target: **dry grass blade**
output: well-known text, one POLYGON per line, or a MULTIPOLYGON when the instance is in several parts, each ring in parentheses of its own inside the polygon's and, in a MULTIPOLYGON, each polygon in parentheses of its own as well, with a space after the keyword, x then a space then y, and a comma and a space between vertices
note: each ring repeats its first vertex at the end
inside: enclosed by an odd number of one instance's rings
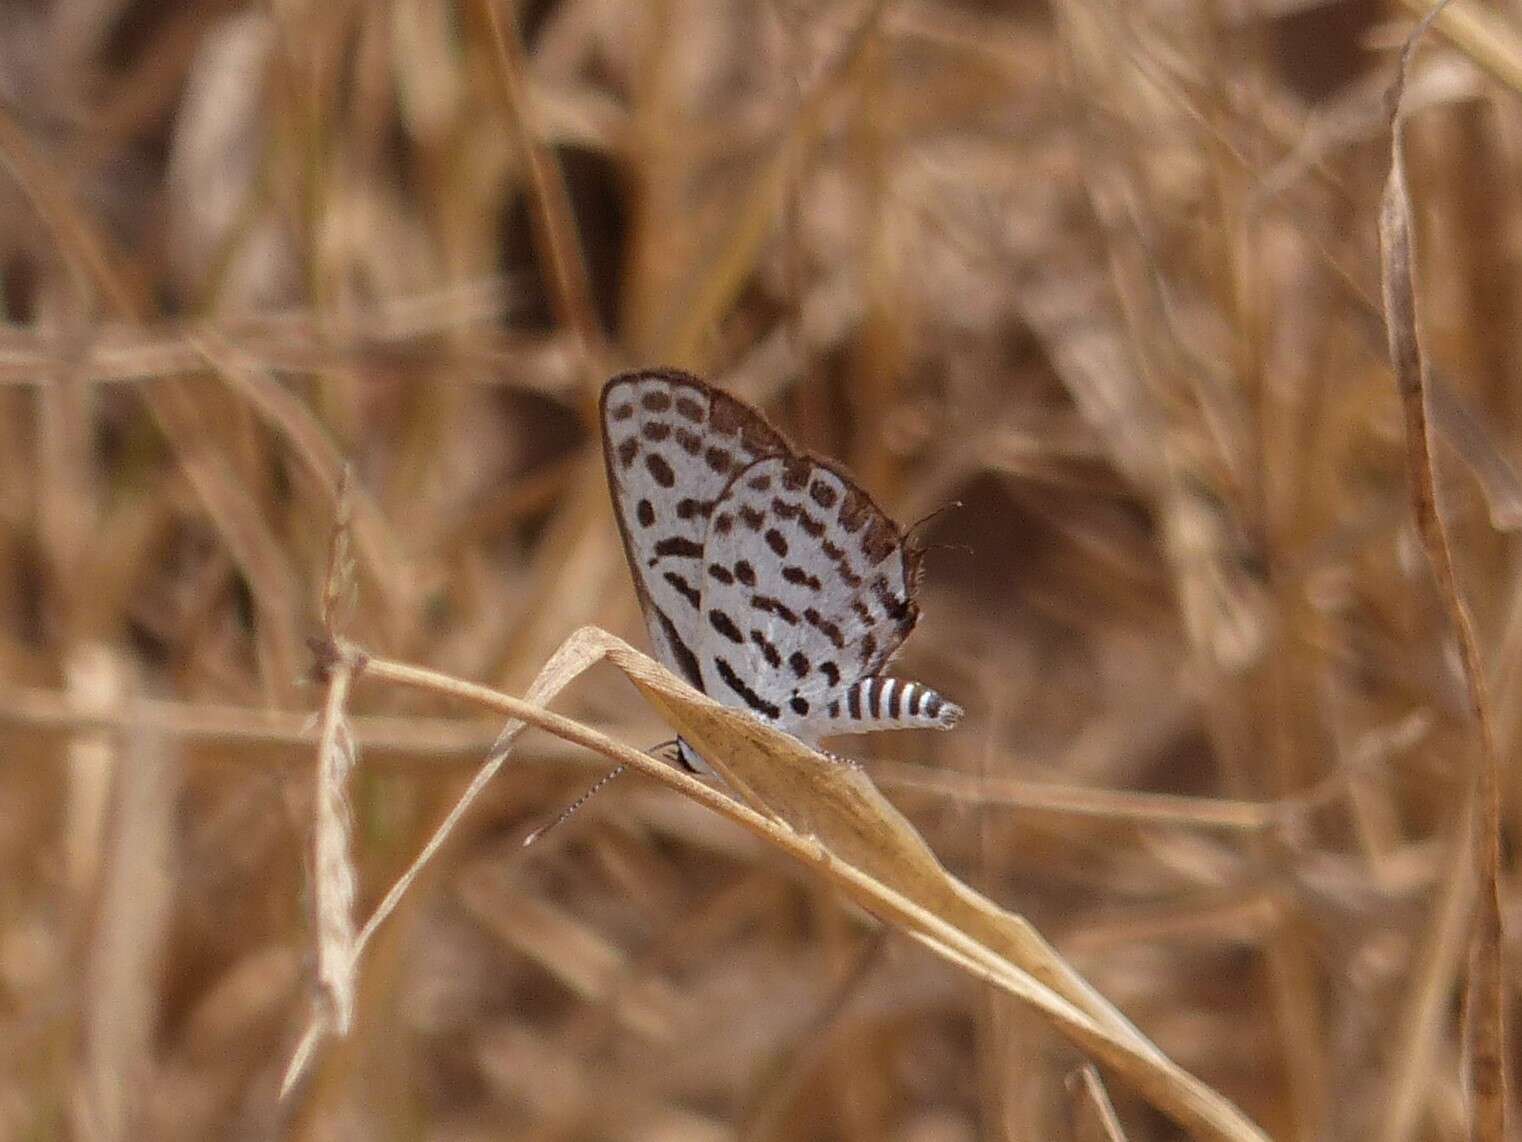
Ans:
POLYGON ((1390 94, 1391 162, 1380 215, 1383 286, 1390 354, 1405 416, 1407 456, 1413 507, 1423 547, 1455 635, 1480 749, 1473 789, 1478 809, 1473 815, 1473 855, 1479 883, 1474 929, 1471 934, 1465 1013, 1468 1078, 1476 1136, 1486 1142, 1500 1142, 1505 1136, 1506 1099, 1503 940, 1500 896, 1501 768, 1483 662, 1473 617, 1459 589, 1447 528, 1437 501, 1427 400, 1426 365, 1418 328, 1412 210, 1405 164, 1401 98, 1413 54, 1425 31, 1447 6, 1445 0, 1426 15, 1407 40, 1390 94))
POLYGON ((351 851, 351 821, 349 783, 358 755, 347 712, 357 658, 346 651, 340 628, 354 589, 350 536, 352 509, 352 473, 345 467, 339 480, 335 520, 330 537, 320 610, 326 641, 319 646, 317 669, 326 682, 327 689, 318 735, 311 864, 317 998, 315 1013, 285 1072, 281 1096, 286 1098, 302 1078, 318 1043, 326 1034, 348 1035, 353 1021, 358 949, 353 914, 357 882, 351 851))
MULTIPOLYGON (((266 680, 277 689, 294 674, 297 657, 294 635, 296 577, 278 544, 224 455, 212 447, 218 436, 202 405, 181 378, 169 378, 144 389, 144 399, 227 546, 233 552, 266 619, 257 632, 269 662, 266 680)), ((58 176, 8 115, 0 110, 0 154, 78 275, 77 287, 88 295, 92 290, 120 316, 141 318, 146 309, 139 291, 119 267, 106 242, 74 204, 58 176)))
MULTIPOLYGON (((101 727, 81 728, 68 742, 68 780, 66 808, 66 868, 70 885, 83 895, 92 881, 99 874, 109 795, 118 767, 120 738, 101 727)), ((107 648, 97 644, 87 644, 76 648, 67 663, 68 706, 94 716, 120 712, 124 694, 123 663, 107 648)))
POLYGON ((346 466, 340 472, 335 492, 336 506, 333 526, 330 535, 328 556, 319 611, 319 616, 327 641, 335 644, 345 626, 349 611, 354 605, 355 580, 350 538, 353 521, 354 493, 352 469, 346 466))
POLYGON ((501 943, 533 961, 586 1003, 611 1005, 617 1025, 636 1037, 651 1042, 668 1042, 678 1033, 680 1005, 679 995, 662 981, 649 981, 645 987, 628 987, 629 958, 613 943, 565 911, 512 883, 512 874, 499 862, 493 861, 469 874, 457 892, 461 902, 501 943))
POLYGON ((319 742, 315 803, 313 874, 317 944, 316 971, 321 1002, 336 1034, 347 1034, 353 1017, 355 940, 353 917, 356 879, 350 852, 350 819, 348 783, 357 757, 345 710, 353 671, 348 663, 340 661, 331 671, 319 742))
POLYGON ((795 170, 799 155, 817 142, 828 104, 851 79, 888 6, 885 0, 871 0, 832 61, 802 100, 778 141, 775 153, 749 182, 750 190, 732 212, 734 220, 707 264, 697 276, 698 287, 668 312, 665 325, 648 349, 677 364, 697 359, 702 341, 751 276, 766 239, 786 209, 788 176, 795 170))
POLYGON ((340 526, 353 531, 355 544, 364 558, 366 571, 381 588, 382 615, 406 613, 411 589, 402 550, 374 501, 356 486, 338 448, 304 406, 268 375, 213 332, 191 338, 191 344, 218 373, 262 417, 283 433, 294 451, 325 492, 333 497, 340 526))
POLYGON ((88 991, 82 1007, 82 1061, 74 1115, 75 1136, 98 1142, 122 1142, 138 1135, 162 1004, 162 957, 166 948, 175 889, 173 827, 179 764, 174 747, 149 730, 127 730, 125 762, 115 774, 100 889, 91 930, 88 991))
POLYGON ((1256 803, 1169 794, 1125 792, 1005 778, 986 777, 882 761, 873 766, 874 779, 879 785, 974 805, 995 806, 1046 814, 1240 833, 1259 833, 1285 824, 1338 795, 1343 779, 1334 774, 1305 797, 1256 803))
POLYGON ((496 65, 495 76, 499 85, 503 109, 517 146, 528 171, 538 239, 562 321, 577 333, 591 373, 608 354, 595 309, 586 263, 563 174, 537 127, 537 110, 530 98, 523 47, 516 25, 505 26, 499 11, 499 0, 477 0, 473 7, 487 30, 496 65))
MULTIPOLYGON (((812 865, 849 897, 950 963, 1031 1006, 1054 1028, 1120 1075, 1162 1111, 1203 1138, 1260 1140, 1265 1136, 1226 1099, 1174 1064, 1083 980, 1023 919, 1004 911, 948 874, 907 822, 853 767, 832 763, 793 738, 707 698, 619 640, 593 627, 572 635, 537 678, 535 692, 527 702, 432 672, 378 658, 364 661, 366 679, 418 687, 501 710, 512 717, 497 755, 483 772, 494 773, 523 724, 544 729, 679 790, 785 852, 812 865), (604 659, 618 666, 698 751, 765 813, 758 812, 651 758, 537 704, 604 659)), ((391 910, 464 810, 457 805, 414 866, 389 893, 364 930, 366 939, 391 910)), ((462 806, 480 791, 476 781, 462 806)))
POLYGON ((346 711, 354 669, 353 660, 340 654, 326 656, 327 693, 319 736, 314 797, 313 853, 311 863, 317 997, 313 1016, 287 1065, 281 1085, 281 1100, 287 1100, 305 1078, 322 1041, 330 1034, 347 1035, 353 1022, 356 968, 360 949, 352 920, 357 881, 350 851, 350 820, 348 781, 357 757, 346 711))
POLYGON ((1499 531, 1514 531, 1522 528, 1522 478, 1510 457, 1478 414, 1451 386, 1429 375, 1427 392, 1429 409, 1434 428, 1453 445, 1477 480, 1484 494, 1492 527, 1499 531))
MULTIPOLYGON (((1458 3, 1441 3, 1436 6, 1436 28, 1490 74, 1516 91, 1522 91, 1522 38, 1513 22, 1501 12, 1470 0, 1458 3)), ((1407 8, 1423 17, 1423 25, 1433 25, 1434 6, 1425 0, 1401 0, 1407 8)))
POLYGON ((1391 1070, 1386 1083, 1386 1097, 1379 1136, 1381 1142, 1408 1142, 1417 1136, 1432 1089, 1431 1079, 1442 1043, 1442 1022, 1461 971, 1474 908, 1475 884, 1473 853, 1474 805, 1469 801, 1458 815, 1445 867, 1424 942, 1416 958, 1405 1003, 1401 1012, 1391 1070))
POLYGON ((1125 1136, 1098 1071, 1090 1064, 1080 1068, 1069 1076, 1068 1084, 1075 1124, 1075 1142, 1126 1142, 1125 1136))

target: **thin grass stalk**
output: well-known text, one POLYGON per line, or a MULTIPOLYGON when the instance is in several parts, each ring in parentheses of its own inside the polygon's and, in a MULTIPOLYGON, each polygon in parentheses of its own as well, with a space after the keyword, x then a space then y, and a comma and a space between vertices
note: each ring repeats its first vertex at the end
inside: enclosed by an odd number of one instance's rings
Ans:
POLYGON ((477 0, 473 6, 488 33, 494 64, 493 72, 503 112, 529 175, 530 199, 535 221, 535 237, 548 274, 552 298, 559 321, 574 330, 580 342, 586 371, 592 374, 609 355, 594 302, 591 282, 565 178, 550 148, 543 142, 534 105, 530 99, 524 48, 515 22, 508 25, 499 14, 500 0, 477 0))
POLYGON ((1478 739, 1479 757, 1471 795, 1477 799, 1472 842, 1479 887, 1470 944, 1464 1018, 1468 1089, 1475 1136, 1483 1142, 1502 1142, 1505 1136, 1506 1073, 1505 1062, 1503 931, 1500 898, 1501 771, 1483 659, 1472 614, 1459 589, 1447 526, 1437 502, 1427 392, 1427 366, 1418 328, 1412 208, 1405 167, 1402 102, 1406 79, 1417 44, 1450 2, 1441 0, 1412 31, 1403 48, 1395 80, 1390 88, 1391 164, 1379 215, 1383 287, 1390 355, 1405 417, 1405 437, 1412 504, 1423 549, 1459 648, 1463 677, 1478 739))
POLYGON ((341 660, 330 673, 318 749, 313 859, 317 976, 320 1000, 334 1033, 346 1036, 353 1020, 356 946, 353 915, 357 879, 351 857, 351 818, 347 788, 356 760, 355 744, 347 723, 346 708, 352 677, 352 665, 341 660))

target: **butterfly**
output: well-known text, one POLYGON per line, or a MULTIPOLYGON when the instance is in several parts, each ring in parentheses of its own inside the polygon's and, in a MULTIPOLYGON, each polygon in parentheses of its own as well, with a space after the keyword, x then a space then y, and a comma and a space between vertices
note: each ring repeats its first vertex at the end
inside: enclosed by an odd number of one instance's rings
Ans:
MULTIPOLYGON (((605 384, 599 405, 603 447, 614 509, 637 594, 657 658, 695 688, 723 704, 742 709, 813 746, 827 735, 913 727, 950 728, 962 717, 960 708, 921 683, 882 674, 917 621, 916 589, 922 553, 844 470, 826 460, 797 452, 755 409, 692 375, 673 369, 651 369, 616 375, 605 384)), ((679 738, 676 749, 683 765, 696 772, 711 771, 701 757, 679 738)))

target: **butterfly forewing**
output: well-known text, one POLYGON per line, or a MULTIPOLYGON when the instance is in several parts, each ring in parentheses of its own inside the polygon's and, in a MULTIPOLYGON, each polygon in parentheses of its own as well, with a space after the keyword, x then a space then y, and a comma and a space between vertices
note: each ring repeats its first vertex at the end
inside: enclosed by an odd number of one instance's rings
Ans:
POLYGON ((604 387, 600 408, 605 460, 616 514, 649 633, 658 656, 699 689, 706 689, 698 656, 705 636, 701 624, 702 550, 714 504, 735 473, 758 458, 787 450, 782 438, 745 405, 689 375, 673 370, 653 370, 617 376, 604 387))
POLYGON ((809 738, 808 723, 826 721, 852 683, 880 672, 915 624, 918 612, 911 595, 917 562, 894 524, 850 481, 825 464, 787 453, 758 459, 736 475, 714 505, 703 550, 702 631, 698 640, 700 667, 708 692, 809 738))

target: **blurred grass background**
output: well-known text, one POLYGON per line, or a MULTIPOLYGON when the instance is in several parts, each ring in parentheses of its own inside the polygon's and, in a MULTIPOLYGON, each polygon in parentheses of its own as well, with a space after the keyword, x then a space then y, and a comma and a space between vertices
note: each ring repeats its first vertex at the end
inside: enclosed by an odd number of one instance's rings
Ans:
MULTIPOLYGON (((969 709, 955 733, 882 735, 847 744, 957 874, 1036 925, 1167 1052, 1283 1139, 1468 1138, 1459 1053, 1464 934, 1473 894, 1459 831, 1474 747, 1456 655, 1410 517, 1399 406, 1384 349, 1376 217, 1390 149, 1384 94, 1412 10, 1371 0, 1007 4, 918 0, 549 0, 535 3, 0 0, 0 1138, 148 1138, 1037 1140, 1104 1137, 1074 1077, 1081 1058, 1037 1022, 841 903, 822 881, 684 802, 625 778, 531 849, 517 841, 603 771, 596 760, 541 734, 529 738, 365 957, 353 1035, 329 1049, 294 1112, 276 1108, 278 1081, 307 1014, 312 970, 309 872, 316 689, 306 681, 341 468, 353 464, 357 593, 344 628, 360 645, 519 693, 570 631, 592 622, 645 644, 608 504, 593 418, 600 382, 617 368, 658 363, 694 368, 762 407, 800 444, 843 460, 902 523, 933 513, 921 623, 899 666, 969 709)), ((1442 501, 1490 673, 1502 759, 1519 749, 1522 357, 1522 32, 1516 7, 1462 0, 1437 27, 1412 76, 1408 141, 1442 501)), ((484 754, 496 728, 464 713, 359 685, 353 806, 361 915, 405 867, 484 754)), ((580 682, 558 708, 643 747, 669 734, 609 671, 580 682)), ((1126 1138, 1174 1138, 1173 1128, 1118 1084, 1111 1091, 1126 1138)), ((1514 780, 1502 789, 1508 830, 1521 808, 1514 780)))

